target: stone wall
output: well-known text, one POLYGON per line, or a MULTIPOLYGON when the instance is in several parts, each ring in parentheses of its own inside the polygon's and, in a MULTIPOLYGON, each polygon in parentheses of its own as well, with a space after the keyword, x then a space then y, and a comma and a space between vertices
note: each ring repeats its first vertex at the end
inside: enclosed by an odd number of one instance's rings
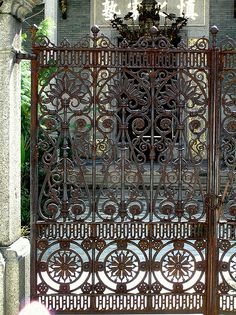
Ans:
MULTIPOLYGON (((84 35, 90 33, 90 27, 95 21, 93 13, 94 9, 93 7, 95 2, 94 0, 70 0, 68 2, 67 19, 62 19, 61 12, 62 11, 58 10, 58 40, 59 44, 65 37, 74 44, 84 35)), ((208 30, 210 25, 217 25, 220 30, 218 37, 220 39, 225 38, 226 35, 236 39, 236 18, 234 18, 234 0, 209 0, 209 12, 208 9, 208 0, 205 0, 205 6, 206 21, 205 25, 195 26, 189 26, 187 32, 189 38, 196 37, 200 37, 204 35, 208 36, 208 30)), ((27 32, 30 25, 34 24, 38 25, 44 18, 44 12, 42 11, 44 4, 36 6, 31 14, 32 18, 27 19, 23 24, 23 32, 27 32)), ((112 37, 111 31, 101 29, 107 34, 112 37)), ((30 50, 30 44, 26 43, 26 50, 30 50)), ((99 12, 95 12, 95 16, 100 13, 99 12)))
POLYGON ((225 38, 226 34, 227 35, 231 37, 235 40, 236 40, 236 18, 234 18, 234 1, 232 0, 210 0, 210 25, 217 25, 219 29, 218 38, 219 40, 225 38))
POLYGON ((83 36, 90 32, 90 0, 70 0, 68 2, 67 19, 62 19, 61 12, 62 11, 58 10, 58 44, 66 37, 71 43, 76 43, 83 36))
POLYGON ((4 0, 0 2, 0 80, 1 84, 0 95, 0 169, 0 255, 0 315, 15 315, 19 313, 20 306, 29 296, 29 286, 30 248, 28 240, 20 237, 20 212, 20 135, 21 131, 20 120, 21 115, 20 92, 21 73, 20 68, 20 62, 16 60, 16 52, 21 50, 21 34, 22 22, 27 14, 31 13, 34 6, 38 4, 38 0, 4 0))
MULTIPOLYGON (((58 8, 58 19, 57 26, 58 44, 65 38, 66 38, 73 43, 76 43, 81 37, 90 32, 90 0, 69 0, 67 10, 67 18, 63 20, 61 12, 58 8)), ((31 47, 30 40, 30 34, 29 30, 30 26, 34 24, 39 25, 44 18, 45 14, 44 8, 44 3, 33 8, 33 12, 28 15, 23 23, 23 32, 27 33, 29 39, 25 42, 24 47, 26 51, 30 51, 31 47)), ((49 0, 49 6, 51 1, 53 1, 49 0)))
MULTIPOLYGON (((190 17, 188 22, 188 26, 181 31, 181 35, 184 41, 191 40, 205 36, 208 37, 209 35, 209 0, 203 0, 199 1, 193 0, 193 3, 195 3, 194 11, 192 12, 195 17, 190 17)), ((90 0, 91 4, 91 11, 90 15, 91 19, 91 26, 95 24, 99 26, 101 32, 108 36, 114 43, 117 43, 117 38, 118 32, 114 29, 112 29, 107 15, 106 19, 103 12, 105 0, 98 1, 96 0, 90 0)), ((172 12, 180 16, 182 11, 180 8, 181 0, 172 0, 168 2, 168 12, 172 12)), ((116 0, 116 3, 120 5, 115 9, 119 11, 119 16, 124 17, 124 13, 127 13, 127 6, 130 1, 122 0, 116 0)), ((161 20, 161 24, 164 25, 164 20, 162 15, 161 20)), ((165 7, 162 7, 162 11, 165 11, 165 7)), ((161 0, 160 3, 165 3, 165 1, 161 0)), ((186 1, 185 0, 186 4, 191 2, 186 1)))

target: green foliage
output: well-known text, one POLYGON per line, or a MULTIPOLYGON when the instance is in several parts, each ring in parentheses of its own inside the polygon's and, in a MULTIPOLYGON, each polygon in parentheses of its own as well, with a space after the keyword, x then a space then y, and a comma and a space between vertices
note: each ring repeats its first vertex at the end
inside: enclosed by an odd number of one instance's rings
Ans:
POLYGON ((26 41, 27 39, 27 34, 26 33, 22 33, 21 37, 22 43, 26 41))
POLYGON ((30 206, 30 171, 30 115, 31 93, 31 81, 30 62, 25 60, 21 62, 22 77, 21 84, 21 217, 22 225, 29 225, 30 217, 30 210, 29 212, 30 206))
POLYGON ((55 26, 53 20, 51 18, 47 18, 43 20, 40 24, 38 28, 37 35, 38 36, 48 36, 50 35, 52 31, 55 26))
POLYGON ((30 229, 28 225, 26 226, 21 226, 21 236, 26 237, 24 238, 29 238, 30 236, 30 229))
MULTIPOLYGON (((31 68, 30 61, 23 60, 21 63, 21 220, 22 226, 29 226, 30 222, 30 123, 31 117, 30 118, 31 95, 31 68)), ((48 36, 50 33, 50 31, 53 27, 53 23, 51 19, 46 19, 40 23, 37 33, 38 36, 48 36)), ((22 34, 22 43, 27 39, 27 34, 22 34)))
POLYGON ((31 81, 30 62, 25 60, 21 62, 22 77, 21 84, 21 117, 22 121, 21 130, 22 131, 21 136, 21 145, 22 143, 21 152, 22 156, 21 157, 21 166, 23 167, 25 163, 28 159, 29 162, 29 152, 28 152, 30 144, 29 138, 30 136, 30 115, 31 93, 31 81))

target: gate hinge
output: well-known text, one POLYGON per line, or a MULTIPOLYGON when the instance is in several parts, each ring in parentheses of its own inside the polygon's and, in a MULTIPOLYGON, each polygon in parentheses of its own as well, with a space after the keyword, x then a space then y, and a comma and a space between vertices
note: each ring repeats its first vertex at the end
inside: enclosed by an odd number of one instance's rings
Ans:
POLYGON ((20 62, 22 60, 35 60, 37 58, 36 54, 28 53, 26 53, 18 52, 16 50, 15 55, 16 62, 20 62))

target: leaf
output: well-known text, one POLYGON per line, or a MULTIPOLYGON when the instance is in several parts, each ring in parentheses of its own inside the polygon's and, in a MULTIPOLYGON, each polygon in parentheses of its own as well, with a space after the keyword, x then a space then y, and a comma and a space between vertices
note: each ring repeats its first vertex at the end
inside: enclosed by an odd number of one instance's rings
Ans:
POLYGON ((25 162, 25 158, 26 154, 25 149, 25 140, 23 134, 21 134, 21 166, 22 168, 25 162))

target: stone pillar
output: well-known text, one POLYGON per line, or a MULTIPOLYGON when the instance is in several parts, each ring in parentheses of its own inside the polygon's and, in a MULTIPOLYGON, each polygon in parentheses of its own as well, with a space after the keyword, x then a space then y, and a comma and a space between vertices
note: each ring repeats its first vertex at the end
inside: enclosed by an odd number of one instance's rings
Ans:
POLYGON ((58 0, 45 0, 45 5, 44 16, 45 18, 49 18, 53 21, 54 25, 54 27, 51 31, 49 37, 50 41, 55 44, 57 44, 57 26, 58 8, 58 0))
POLYGON ((4 276, 5 278, 5 260, 0 252, 0 315, 4 315, 4 308, 5 294, 5 290, 4 285, 5 281, 4 276))
POLYGON ((20 64, 15 61, 15 51, 19 51, 21 46, 21 21, 25 15, 31 12, 33 8, 37 3, 37 0, 2 0, 0 3, 0 79, 1 84, 0 95, 0 232, 0 315, 15 315, 19 313, 20 304, 29 294, 29 282, 30 268, 29 254, 30 250, 29 241, 20 236, 20 141, 21 126, 20 125, 21 116, 20 105, 20 84, 21 79, 20 72, 20 64))

